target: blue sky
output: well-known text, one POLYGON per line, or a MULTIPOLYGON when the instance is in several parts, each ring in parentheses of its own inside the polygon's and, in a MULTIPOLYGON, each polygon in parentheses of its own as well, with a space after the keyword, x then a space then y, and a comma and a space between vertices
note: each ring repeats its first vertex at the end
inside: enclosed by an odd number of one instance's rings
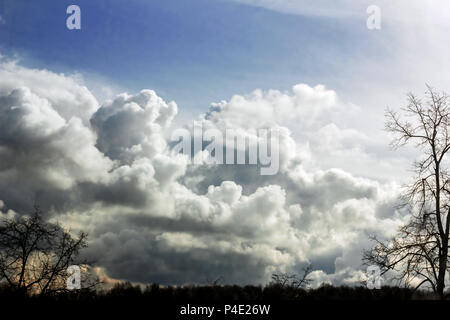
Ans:
POLYGON ((0 27, 0 51, 8 56, 17 55, 24 65, 69 73, 77 71, 84 75, 96 76, 125 90, 135 92, 143 88, 155 89, 165 100, 174 100, 185 110, 205 110, 211 102, 229 98, 233 94, 244 94, 256 88, 285 90, 297 83, 303 82, 313 85, 320 83, 337 88, 344 85, 341 78, 351 63, 362 58, 382 59, 386 54, 379 45, 385 34, 370 32, 365 28, 365 12, 359 17, 348 18, 303 16, 284 13, 229 1, 211 0, 120 1, 116 0, 75 1, 81 7, 82 21, 82 30, 67 30, 65 26, 66 9, 73 1, 38 1, 6 0, 0 9, 6 23, 0 27))

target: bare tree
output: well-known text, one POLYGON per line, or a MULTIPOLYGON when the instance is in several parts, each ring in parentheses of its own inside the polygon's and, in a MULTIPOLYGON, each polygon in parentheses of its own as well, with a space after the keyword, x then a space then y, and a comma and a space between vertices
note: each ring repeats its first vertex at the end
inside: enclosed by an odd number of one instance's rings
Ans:
POLYGON ((66 291, 67 268, 71 265, 76 264, 87 266, 76 260, 79 251, 87 246, 86 233, 82 232, 75 238, 58 224, 45 222, 38 207, 35 207, 34 213, 30 216, 6 219, 0 222, 0 281, 7 282, 12 288, 31 294, 45 294, 66 291))
POLYGON ((281 286, 282 288, 289 287, 297 289, 306 287, 310 284, 312 280, 307 278, 312 271, 312 266, 308 264, 303 270, 302 275, 293 274, 287 273, 276 273, 272 274, 272 283, 281 286))
POLYGON ((224 283, 224 278, 221 276, 219 276, 219 277, 213 280, 212 280, 208 278, 206 280, 207 285, 210 286, 214 287, 222 285, 223 281, 224 283))
POLYGON ((401 118, 395 111, 387 110, 386 130, 397 135, 391 144, 396 148, 410 143, 420 149, 423 155, 420 159, 414 163, 415 177, 413 182, 407 186, 404 196, 404 203, 411 210, 411 218, 408 224, 400 228, 397 235, 389 241, 381 241, 375 238, 376 246, 371 250, 364 252, 364 261, 380 266, 383 274, 390 270, 396 270, 396 278, 408 286, 413 285, 416 289, 427 283, 442 299, 444 297, 445 279, 448 267, 448 260, 450 196, 449 160, 447 156, 450 149, 450 138, 449 134, 450 116, 449 97, 444 93, 439 93, 427 85, 426 98, 424 102, 413 94, 408 94, 408 103, 401 118))

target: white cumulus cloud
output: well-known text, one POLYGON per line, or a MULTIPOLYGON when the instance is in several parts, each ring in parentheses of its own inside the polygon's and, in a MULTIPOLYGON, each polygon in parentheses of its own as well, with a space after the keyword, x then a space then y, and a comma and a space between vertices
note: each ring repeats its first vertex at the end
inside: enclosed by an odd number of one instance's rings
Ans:
MULTIPOLYGON (((281 170, 275 176, 261 176, 254 166, 191 164, 185 156, 173 153, 164 133, 171 130, 178 108, 175 102, 166 102, 150 89, 133 94, 122 94, 100 105, 84 85, 70 76, 26 68, 14 63, 2 63, 0 67, 0 209, 3 215, 10 210, 22 215, 36 200, 50 218, 60 221, 74 229, 83 229, 90 233, 90 245, 85 254, 96 262, 106 277, 141 282, 156 282, 168 284, 198 283, 221 276, 229 283, 267 283, 272 273, 279 271, 300 272, 306 264, 313 263, 316 280, 346 283, 359 279, 361 250, 368 245, 367 236, 372 233, 388 236, 404 220, 404 214, 394 209, 399 188, 394 182, 384 182, 354 175, 340 168, 321 168, 316 154, 346 154, 355 148, 354 140, 363 148, 372 140, 355 129, 340 129, 337 123, 346 108, 334 91, 321 86, 295 85, 290 92, 257 90, 246 96, 235 95, 228 101, 213 104, 210 110, 200 117, 206 127, 221 129, 231 127, 251 136, 260 128, 276 128, 280 130, 280 150, 281 170)), ((362 150, 358 159, 362 159, 366 151, 362 150)))

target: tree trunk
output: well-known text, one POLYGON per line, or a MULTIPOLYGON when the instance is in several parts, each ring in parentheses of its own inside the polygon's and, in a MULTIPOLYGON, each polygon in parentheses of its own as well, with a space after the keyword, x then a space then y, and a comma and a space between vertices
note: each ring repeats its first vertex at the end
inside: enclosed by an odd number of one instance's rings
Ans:
POLYGON ((447 241, 443 240, 443 247, 441 256, 439 260, 439 269, 437 285, 437 293, 438 293, 441 300, 444 300, 445 278, 447 266, 448 245, 448 238, 447 241))

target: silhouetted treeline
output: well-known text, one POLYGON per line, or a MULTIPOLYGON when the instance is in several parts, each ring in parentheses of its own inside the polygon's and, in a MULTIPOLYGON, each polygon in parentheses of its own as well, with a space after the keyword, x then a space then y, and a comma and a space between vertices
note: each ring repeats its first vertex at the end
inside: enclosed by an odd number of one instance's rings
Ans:
POLYGON ((431 292, 423 291, 416 291, 407 288, 393 287, 384 287, 380 289, 371 290, 362 286, 354 287, 325 285, 315 289, 305 289, 282 286, 277 284, 272 284, 265 286, 242 286, 234 285, 200 286, 187 286, 177 287, 171 286, 149 285, 145 288, 125 282, 117 284, 109 290, 80 290, 42 296, 29 296, 11 289, 7 286, 0 287, 0 297, 2 301, 23 299, 36 302, 43 301, 72 302, 70 301, 93 302, 154 302, 158 301, 167 302, 188 301, 197 302, 240 301, 269 301, 292 300, 314 301, 327 300, 362 300, 366 301, 377 300, 424 300, 437 298, 431 292))

